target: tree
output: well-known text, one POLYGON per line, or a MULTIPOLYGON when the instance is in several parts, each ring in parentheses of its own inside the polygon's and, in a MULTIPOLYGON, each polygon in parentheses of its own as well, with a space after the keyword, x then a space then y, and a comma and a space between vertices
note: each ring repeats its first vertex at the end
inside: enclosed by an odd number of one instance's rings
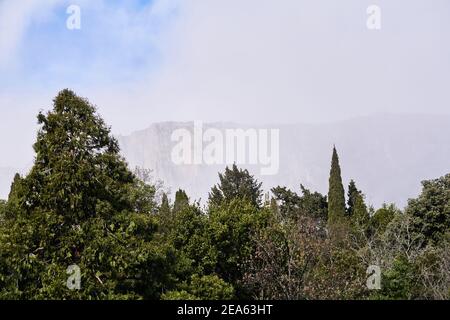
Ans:
POLYGON ((246 170, 239 169, 234 163, 231 169, 227 167, 226 168, 224 173, 219 173, 219 177, 220 183, 212 188, 209 197, 209 206, 220 205, 224 202, 228 203, 235 199, 246 199, 253 205, 258 208, 261 207, 261 200, 262 194, 261 187, 262 183, 260 183, 246 170))
POLYGON ((318 192, 312 192, 308 189, 301 185, 302 195, 300 199, 300 204, 302 212, 306 215, 308 215, 321 224, 327 220, 328 210, 328 204, 327 197, 318 192))
POLYGON ((9 215, 15 212, 19 209, 20 198, 19 198, 23 188, 23 178, 19 175, 21 174, 16 173, 14 177, 13 181, 11 185, 7 203, 6 202, 5 213, 8 217, 12 217, 9 215))
POLYGON ((373 236, 376 233, 383 234, 389 224, 395 216, 401 214, 401 211, 393 204, 383 204, 381 208, 376 211, 370 220, 370 232, 373 236))
POLYGON ((151 178, 150 173, 151 171, 147 169, 136 168, 134 173, 137 179, 135 179, 134 187, 129 191, 130 200, 133 205, 135 213, 136 212, 151 214, 156 212, 157 207, 155 199, 156 193, 156 188, 154 184, 150 184, 151 178))
POLYGON ((243 279, 243 284, 251 294, 253 298, 261 300, 267 299, 272 300, 295 300, 312 298, 311 293, 311 276, 327 245, 327 240, 323 231, 317 228, 316 222, 310 216, 299 216, 296 221, 290 221, 284 224, 272 223, 267 227, 254 234, 255 249, 253 253, 245 262, 245 273, 243 279))
POLYGON ((163 193, 162 199, 160 207, 160 212, 164 214, 170 214, 171 209, 168 197, 166 193, 163 193))
POLYGON ((215 206, 211 209, 209 221, 208 234, 210 238, 211 244, 216 250, 217 254, 217 264, 215 270, 217 275, 228 283, 232 284, 235 289, 238 297, 245 296, 239 285, 243 275, 243 263, 252 253, 254 249, 254 244, 252 241, 252 235, 265 227, 269 221, 270 213, 270 209, 258 209, 250 202, 244 199, 237 198, 228 203, 225 202, 219 206, 215 206))
POLYGON ((174 212, 169 235, 169 239, 170 243, 175 249, 179 258, 179 263, 177 268, 180 272, 178 275, 180 279, 185 280, 190 274, 208 274, 214 272, 217 262, 217 250, 211 243, 208 217, 204 214, 196 204, 181 207, 179 211, 174 212))
POLYGON ((6 201, 2 200, 0 200, 0 232, 1 230, 1 226, 5 218, 6 210, 6 201))
POLYGON ((298 220, 285 223, 270 223, 268 227, 255 234, 253 240, 256 246, 253 254, 246 261, 243 283, 254 299, 283 299, 287 300, 310 299, 354 299, 363 297, 365 289, 364 284, 366 278, 365 273, 367 266, 364 266, 359 258, 351 248, 341 246, 336 246, 332 239, 327 236, 323 229, 317 227, 317 221, 309 216, 300 216, 298 220))
POLYGON ((436 246, 428 246, 416 262, 419 271, 420 287, 423 289, 420 296, 427 299, 440 300, 450 300, 450 249, 450 233, 445 236, 445 238, 436 246))
POLYGON ((417 199, 411 199, 408 203, 406 210, 406 213, 414 217, 414 229, 420 236, 424 242, 424 246, 428 243, 436 244, 439 243, 446 233, 450 231, 450 174, 437 179, 422 182, 423 188, 421 193, 417 199))
POLYGON ((328 224, 330 228, 337 224, 341 224, 345 218, 346 209, 345 206, 345 194, 342 182, 341 173, 341 169, 339 163, 339 159, 335 146, 333 150, 331 166, 329 181, 328 204, 328 224))
POLYGON ((163 236, 167 236, 169 234, 173 227, 175 222, 175 215, 172 210, 169 201, 168 197, 166 193, 163 193, 160 206, 159 207, 157 211, 157 215, 159 224, 159 231, 163 236))
POLYGON ((364 200, 364 197, 362 193, 358 193, 354 195, 351 219, 352 225, 356 226, 361 229, 365 231, 367 231, 368 225, 370 218, 368 210, 364 200))
POLYGON ((189 206, 189 199, 185 191, 180 189, 176 192, 175 199, 173 209, 174 213, 178 213, 179 212, 184 208, 188 206, 189 206))
POLYGON ((300 196, 296 193, 292 191, 285 187, 278 186, 271 190, 273 194, 276 201, 280 203, 279 207, 279 211, 283 220, 292 218, 297 215, 300 207, 300 196))
POLYGON ((110 130, 96 113, 95 108, 86 100, 77 96, 71 90, 62 90, 54 100, 54 108, 46 114, 39 113, 37 122, 41 125, 34 148, 36 154, 34 164, 29 174, 23 178, 16 176, 8 202, 11 211, 2 227, 0 241, 1 260, 6 262, 1 273, 5 289, 0 291, 0 296, 9 298, 32 299, 74 299, 157 298, 165 284, 169 282, 166 277, 172 263, 170 259, 170 248, 155 245, 151 240, 157 226, 151 214, 152 192, 145 190, 143 200, 140 195, 144 186, 129 170, 120 155, 117 141, 110 135, 110 130), (81 271, 82 284, 80 290, 71 290, 66 286, 67 268, 71 265, 77 265, 81 271))
POLYGON ((221 279, 216 275, 208 275, 202 276, 195 274, 191 276, 188 282, 185 282, 181 285, 179 290, 167 292, 161 297, 165 300, 229 300, 234 298, 234 289, 232 286, 221 279))
POLYGON ((347 204, 347 212, 348 216, 351 216, 353 213, 356 200, 356 197, 361 194, 361 191, 357 189, 355 181, 352 179, 349 184, 348 189, 348 194, 347 192, 348 197, 347 204))
POLYGON ((301 216, 308 216, 314 218, 319 222, 326 221, 327 215, 327 197, 317 192, 313 193, 302 185, 300 187, 302 192, 301 196, 285 187, 277 187, 272 189, 272 193, 274 194, 274 199, 280 203, 280 212, 283 219, 297 219, 301 216))

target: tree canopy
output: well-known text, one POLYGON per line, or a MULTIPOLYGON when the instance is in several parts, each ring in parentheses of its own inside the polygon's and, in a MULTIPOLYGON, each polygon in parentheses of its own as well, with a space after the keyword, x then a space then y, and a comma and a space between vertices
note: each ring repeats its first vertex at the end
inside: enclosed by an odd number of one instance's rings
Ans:
POLYGON ((34 147, 35 159, 31 169, 25 176, 15 175, 7 201, 0 201, 0 299, 162 299, 166 300, 291 299, 450 299, 450 174, 433 180, 424 181, 422 192, 401 211, 393 203, 376 209, 366 203, 365 196, 353 180, 349 181, 346 199, 337 149, 333 149, 327 196, 300 185, 299 192, 283 186, 273 187, 264 205, 261 200, 262 184, 246 170, 234 165, 219 174, 219 181, 211 190, 206 207, 189 197, 189 190, 177 190, 172 200, 169 190, 163 193, 160 186, 152 182, 150 169, 137 168, 132 172, 120 153, 118 142, 90 102, 67 89, 57 94, 50 111, 38 115, 39 129, 34 147), (380 288, 374 289, 367 286, 369 265, 380 269, 380 288))

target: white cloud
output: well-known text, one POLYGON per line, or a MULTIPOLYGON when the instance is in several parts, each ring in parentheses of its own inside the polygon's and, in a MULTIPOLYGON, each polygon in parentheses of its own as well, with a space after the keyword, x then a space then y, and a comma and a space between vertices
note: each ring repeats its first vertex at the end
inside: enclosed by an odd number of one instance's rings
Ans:
MULTIPOLYGON (((34 123, 36 108, 50 106, 56 91, 68 86, 98 105, 101 113, 116 133, 126 133, 145 127, 155 121, 200 119, 205 121, 228 120, 251 123, 260 122, 304 122, 333 120, 378 112, 407 112, 448 113, 450 93, 445 86, 450 82, 449 38, 450 22, 450 1, 438 0, 432 4, 426 0, 379 1, 383 16, 383 29, 375 34, 366 28, 366 4, 358 0, 341 1, 285 0, 160 0, 137 11, 127 2, 112 5, 106 0, 78 0, 85 20, 90 14, 95 21, 82 21, 83 33, 94 39, 92 48, 73 48, 80 51, 80 63, 72 61, 65 55, 50 65, 52 85, 47 85, 48 74, 34 74, 33 91, 26 87, 7 92, 0 92, 0 101, 11 101, 8 111, 1 111, 3 118, 13 119, 16 112, 13 107, 27 112, 27 121, 21 121, 7 130, 0 128, 0 137, 26 130, 34 123), (158 49, 163 64, 147 68, 153 61, 147 51, 149 47, 158 49), (119 65, 134 57, 143 58, 142 67, 128 69, 131 76, 125 77, 129 64, 119 65), (1 94, 12 97, 5 100, 1 94), (76 83, 71 77, 78 77, 76 83)), ((0 0, 0 64, 10 64, 23 40, 24 33, 38 13, 45 18, 57 2, 50 0, 0 0)), ((13 145, 30 145, 32 141, 22 140, 13 145)), ((10 154, 16 152, 11 142, 10 154)))
POLYGON ((24 1, 10 0, 4 0, 0 2, 0 69, 6 67, 10 66, 16 63, 15 56, 28 26, 34 21, 32 20, 41 19, 49 13, 51 9, 57 2, 57 0, 28 0, 24 1))
MULTIPOLYGON (((341 2, 334 1, 268 0, 216 0, 194 0, 178 3, 178 22, 157 41, 164 58, 163 66, 130 90, 119 94, 122 98, 99 99, 110 108, 118 101, 131 101, 136 118, 127 104, 128 119, 113 119, 115 128, 127 128, 145 126, 151 121, 170 120, 231 120, 247 122, 294 122, 327 121, 381 112, 447 112, 450 95, 443 84, 450 81, 449 43, 443 40, 450 29, 450 14, 425 1, 380 1, 384 19, 383 30, 377 33, 366 28, 367 4, 357 0, 341 2)), ((450 4, 441 1, 438 6, 448 8, 450 4)), ((121 110, 116 103, 115 110, 121 110)))

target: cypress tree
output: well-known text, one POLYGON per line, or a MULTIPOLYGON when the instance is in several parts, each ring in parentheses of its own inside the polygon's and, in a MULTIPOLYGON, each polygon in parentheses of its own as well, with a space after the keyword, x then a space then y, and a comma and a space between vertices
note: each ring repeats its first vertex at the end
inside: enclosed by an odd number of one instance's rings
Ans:
POLYGON ((358 196, 361 195, 361 191, 356 187, 356 184, 354 180, 351 180, 348 187, 348 191, 347 196, 348 196, 347 205, 347 212, 348 216, 352 216, 352 215, 354 211, 355 203, 358 196))
POLYGON ((345 218, 346 211, 345 202, 345 193, 342 181, 341 174, 341 169, 339 163, 339 158, 335 147, 334 146, 333 151, 330 174, 329 181, 328 204, 328 224, 330 227, 337 223, 341 221, 345 218))
POLYGON ((161 234, 167 235, 172 227, 174 223, 175 217, 172 211, 168 197, 166 193, 163 193, 162 200, 161 204, 158 209, 159 226, 159 230, 161 234))
POLYGON ((351 218, 351 223, 355 231, 361 232, 365 233, 368 229, 369 225, 370 217, 367 207, 365 203, 363 194, 358 192, 355 196, 354 201, 354 205, 351 218))
POLYGON ((181 189, 180 189, 176 192, 175 197, 175 199, 173 209, 173 211, 175 214, 179 212, 184 208, 188 207, 189 205, 189 199, 185 191, 181 189))
POLYGON ((161 214, 165 214, 169 215, 171 210, 170 207, 170 205, 168 197, 166 193, 163 193, 162 200, 160 207, 160 212, 161 214))

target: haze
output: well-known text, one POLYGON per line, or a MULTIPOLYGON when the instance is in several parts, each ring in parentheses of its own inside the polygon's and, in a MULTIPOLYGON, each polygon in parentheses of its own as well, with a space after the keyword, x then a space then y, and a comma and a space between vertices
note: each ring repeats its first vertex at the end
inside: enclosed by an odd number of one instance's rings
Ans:
POLYGON ((26 1, 0 0, 0 144, 1 150, 0 167, 27 167, 33 158, 32 145, 37 130, 36 115, 40 109, 49 110, 53 98, 60 89, 68 87, 95 103, 115 134, 127 134, 160 121, 230 121, 253 124, 276 123, 323 123, 379 113, 449 114, 450 96, 450 2, 446 0, 347 1, 301 0, 214 0, 96 1, 34 0, 26 1), (381 30, 369 30, 366 25, 368 16, 365 9, 374 3, 381 8, 381 30), (74 4, 81 8, 81 30, 66 29, 67 7, 74 4))

